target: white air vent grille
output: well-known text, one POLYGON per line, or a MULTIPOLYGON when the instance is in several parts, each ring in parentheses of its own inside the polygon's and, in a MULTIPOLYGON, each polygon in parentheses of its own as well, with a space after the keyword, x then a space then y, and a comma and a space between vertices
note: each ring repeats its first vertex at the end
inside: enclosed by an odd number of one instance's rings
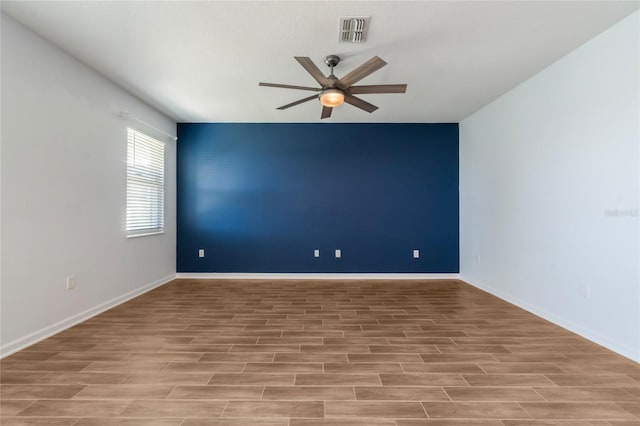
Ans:
POLYGON ((350 43, 360 43, 365 42, 369 24, 369 17, 344 17, 340 19, 340 41, 350 43))

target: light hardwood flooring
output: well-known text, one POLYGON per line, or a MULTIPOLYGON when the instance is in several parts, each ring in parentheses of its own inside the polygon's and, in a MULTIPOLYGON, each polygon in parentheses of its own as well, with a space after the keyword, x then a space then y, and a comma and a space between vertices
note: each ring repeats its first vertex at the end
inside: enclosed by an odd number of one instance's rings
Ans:
POLYGON ((138 425, 297 426, 556 425, 640 425, 640 365, 464 283, 456 281, 326 281, 176 280, 2 360, 1 365, 1 412, 3 425, 138 425))

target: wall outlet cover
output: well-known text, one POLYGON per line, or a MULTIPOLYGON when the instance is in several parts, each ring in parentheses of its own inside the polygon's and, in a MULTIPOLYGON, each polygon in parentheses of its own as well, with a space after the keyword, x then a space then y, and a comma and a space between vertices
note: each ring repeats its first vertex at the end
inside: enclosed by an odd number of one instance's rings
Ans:
POLYGON ((68 275, 66 281, 66 288, 67 290, 71 290, 75 289, 76 285, 76 279, 75 275, 68 275))

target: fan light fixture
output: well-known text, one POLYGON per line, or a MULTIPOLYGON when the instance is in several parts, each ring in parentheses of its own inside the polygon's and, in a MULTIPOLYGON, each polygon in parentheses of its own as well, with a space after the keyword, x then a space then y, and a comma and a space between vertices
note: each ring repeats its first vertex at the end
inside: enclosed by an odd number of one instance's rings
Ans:
POLYGON ((337 107, 343 104, 345 96, 343 91, 338 89, 332 88, 330 89, 323 90, 319 98, 322 105, 328 107, 337 107))

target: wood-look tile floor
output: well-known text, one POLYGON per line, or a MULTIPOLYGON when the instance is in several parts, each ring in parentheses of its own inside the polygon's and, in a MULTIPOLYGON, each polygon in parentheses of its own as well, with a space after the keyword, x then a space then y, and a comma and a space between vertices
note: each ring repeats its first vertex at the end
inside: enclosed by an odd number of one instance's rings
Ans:
POLYGON ((1 412, 3 425, 127 425, 308 426, 545 425, 640 425, 640 365, 620 356, 466 284, 456 281, 217 281, 177 280, 106 312, 1 361, 1 412))

